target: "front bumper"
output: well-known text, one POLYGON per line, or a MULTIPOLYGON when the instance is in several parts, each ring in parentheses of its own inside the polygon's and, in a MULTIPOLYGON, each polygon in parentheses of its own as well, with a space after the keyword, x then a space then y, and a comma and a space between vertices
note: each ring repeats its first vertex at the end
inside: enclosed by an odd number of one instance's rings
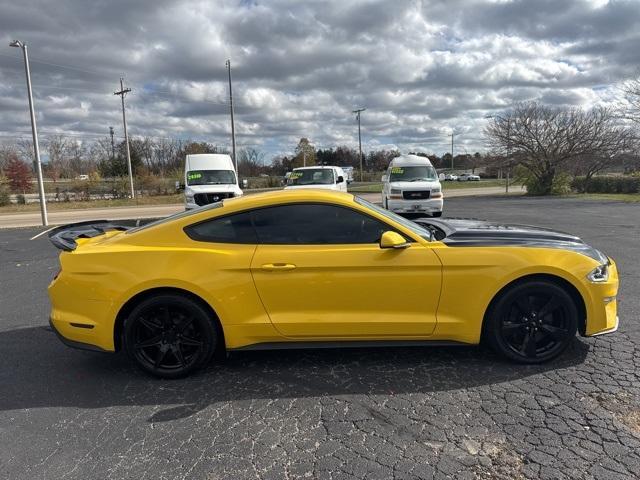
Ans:
POLYGON ((588 283, 588 297, 584 299, 587 307, 587 313, 586 326, 584 336, 597 336, 616 332, 619 326, 619 318, 617 312, 617 298, 619 283, 617 268, 615 262, 611 261, 609 269, 609 277, 608 281, 600 283, 588 283))
POLYGON ((431 213, 442 212, 443 208, 443 201, 442 197, 437 199, 415 200, 393 199, 389 199, 387 205, 389 210, 395 213, 431 213))

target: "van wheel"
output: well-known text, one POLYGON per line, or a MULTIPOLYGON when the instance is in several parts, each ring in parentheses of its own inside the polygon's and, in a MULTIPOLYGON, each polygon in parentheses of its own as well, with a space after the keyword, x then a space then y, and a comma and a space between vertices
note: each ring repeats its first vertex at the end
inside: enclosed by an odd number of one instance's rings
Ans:
POLYGON ((387 197, 383 197, 383 208, 388 210, 388 201, 387 197))
POLYGON ((438 212, 434 212, 432 215, 432 217, 441 217, 443 213, 444 212, 440 211, 438 212))
POLYGON ((123 334, 125 349, 137 366, 146 372, 161 378, 177 378, 184 377, 205 364, 212 358, 216 344, 216 333, 212 320, 207 312, 197 303, 183 296, 172 294, 162 294, 144 300, 135 307, 124 323, 123 334))
POLYGON ((551 281, 536 280, 522 283, 513 287, 500 296, 485 319, 485 335, 492 347, 499 353, 510 359, 520 363, 537 364, 553 359, 562 353, 576 334, 578 322, 578 311, 572 298, 566 290, 551 281))

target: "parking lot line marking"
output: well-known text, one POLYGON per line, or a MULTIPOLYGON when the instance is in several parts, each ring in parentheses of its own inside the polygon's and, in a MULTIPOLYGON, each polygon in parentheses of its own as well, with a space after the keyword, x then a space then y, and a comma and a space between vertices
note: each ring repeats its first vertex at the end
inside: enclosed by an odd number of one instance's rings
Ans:
POLYGON ((47 233, 57 227, 54 226, 44 231, 39 233, 31 238, 30 239, 30 240, 34 240, 39 237, 46 233, 47 233))

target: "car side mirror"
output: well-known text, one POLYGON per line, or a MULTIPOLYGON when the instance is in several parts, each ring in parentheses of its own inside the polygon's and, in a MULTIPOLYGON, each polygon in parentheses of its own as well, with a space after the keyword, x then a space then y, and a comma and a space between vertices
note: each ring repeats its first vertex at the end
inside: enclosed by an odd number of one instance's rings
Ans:
POLYGON ((382 235, 380 241, 380 248, 387 249, 385 248, 401 249, 408 248, 410 244, 403 236, 396 232, 390 231, 385 231, 382 235))
POLYGON ((175 186, 177 191, 181 191, 185 190, 185 184, 181 183, 177 181, 176 180, 175 186))
POLYGON ((388 175, 384 175, 381 177, 381 181, 383 182, 387 182, 388 180, 388 175))
POLYGON ((344 180, 343 176, 338 176, 336 183, 343 183, 344 181, 344 180))

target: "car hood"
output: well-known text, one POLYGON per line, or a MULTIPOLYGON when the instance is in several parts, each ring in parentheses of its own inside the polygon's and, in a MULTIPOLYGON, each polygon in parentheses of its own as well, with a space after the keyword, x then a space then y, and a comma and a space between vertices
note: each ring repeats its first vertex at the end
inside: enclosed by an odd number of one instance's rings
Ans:
POLYGON ((415 220, 422 225, 432 225, 445 232, 446 236, 441 241, 448 246, 456 247, 491 246, 514 246, 564 249, 581 253, 602 263, 607 263, 608 258, 596 249, 588 245, 578 236, 545 228, 526 225, 498 223, 471 219, 455 219, 445 220, 427 218, 415 220))
POLYGON ((403 181, 389 182, 389 186, 392 188, 398 188, 403 190, 415 190, 430 189, 440 187, 440 184, 438 180, 431 181, 417 181, 413 182, 403 181))
POLYGON ((241 191, 238 185, 234 184, 207 184, 205 185, 189 185, 186 187, 186 191, 194 194, 201 193, 219 193, 236 192, 241 191))
POLYGON ((289 185, 284 188, 286 189, 312 189, 333 190, 337 190, 337 184, 311 184, 307 185, 289 185))

